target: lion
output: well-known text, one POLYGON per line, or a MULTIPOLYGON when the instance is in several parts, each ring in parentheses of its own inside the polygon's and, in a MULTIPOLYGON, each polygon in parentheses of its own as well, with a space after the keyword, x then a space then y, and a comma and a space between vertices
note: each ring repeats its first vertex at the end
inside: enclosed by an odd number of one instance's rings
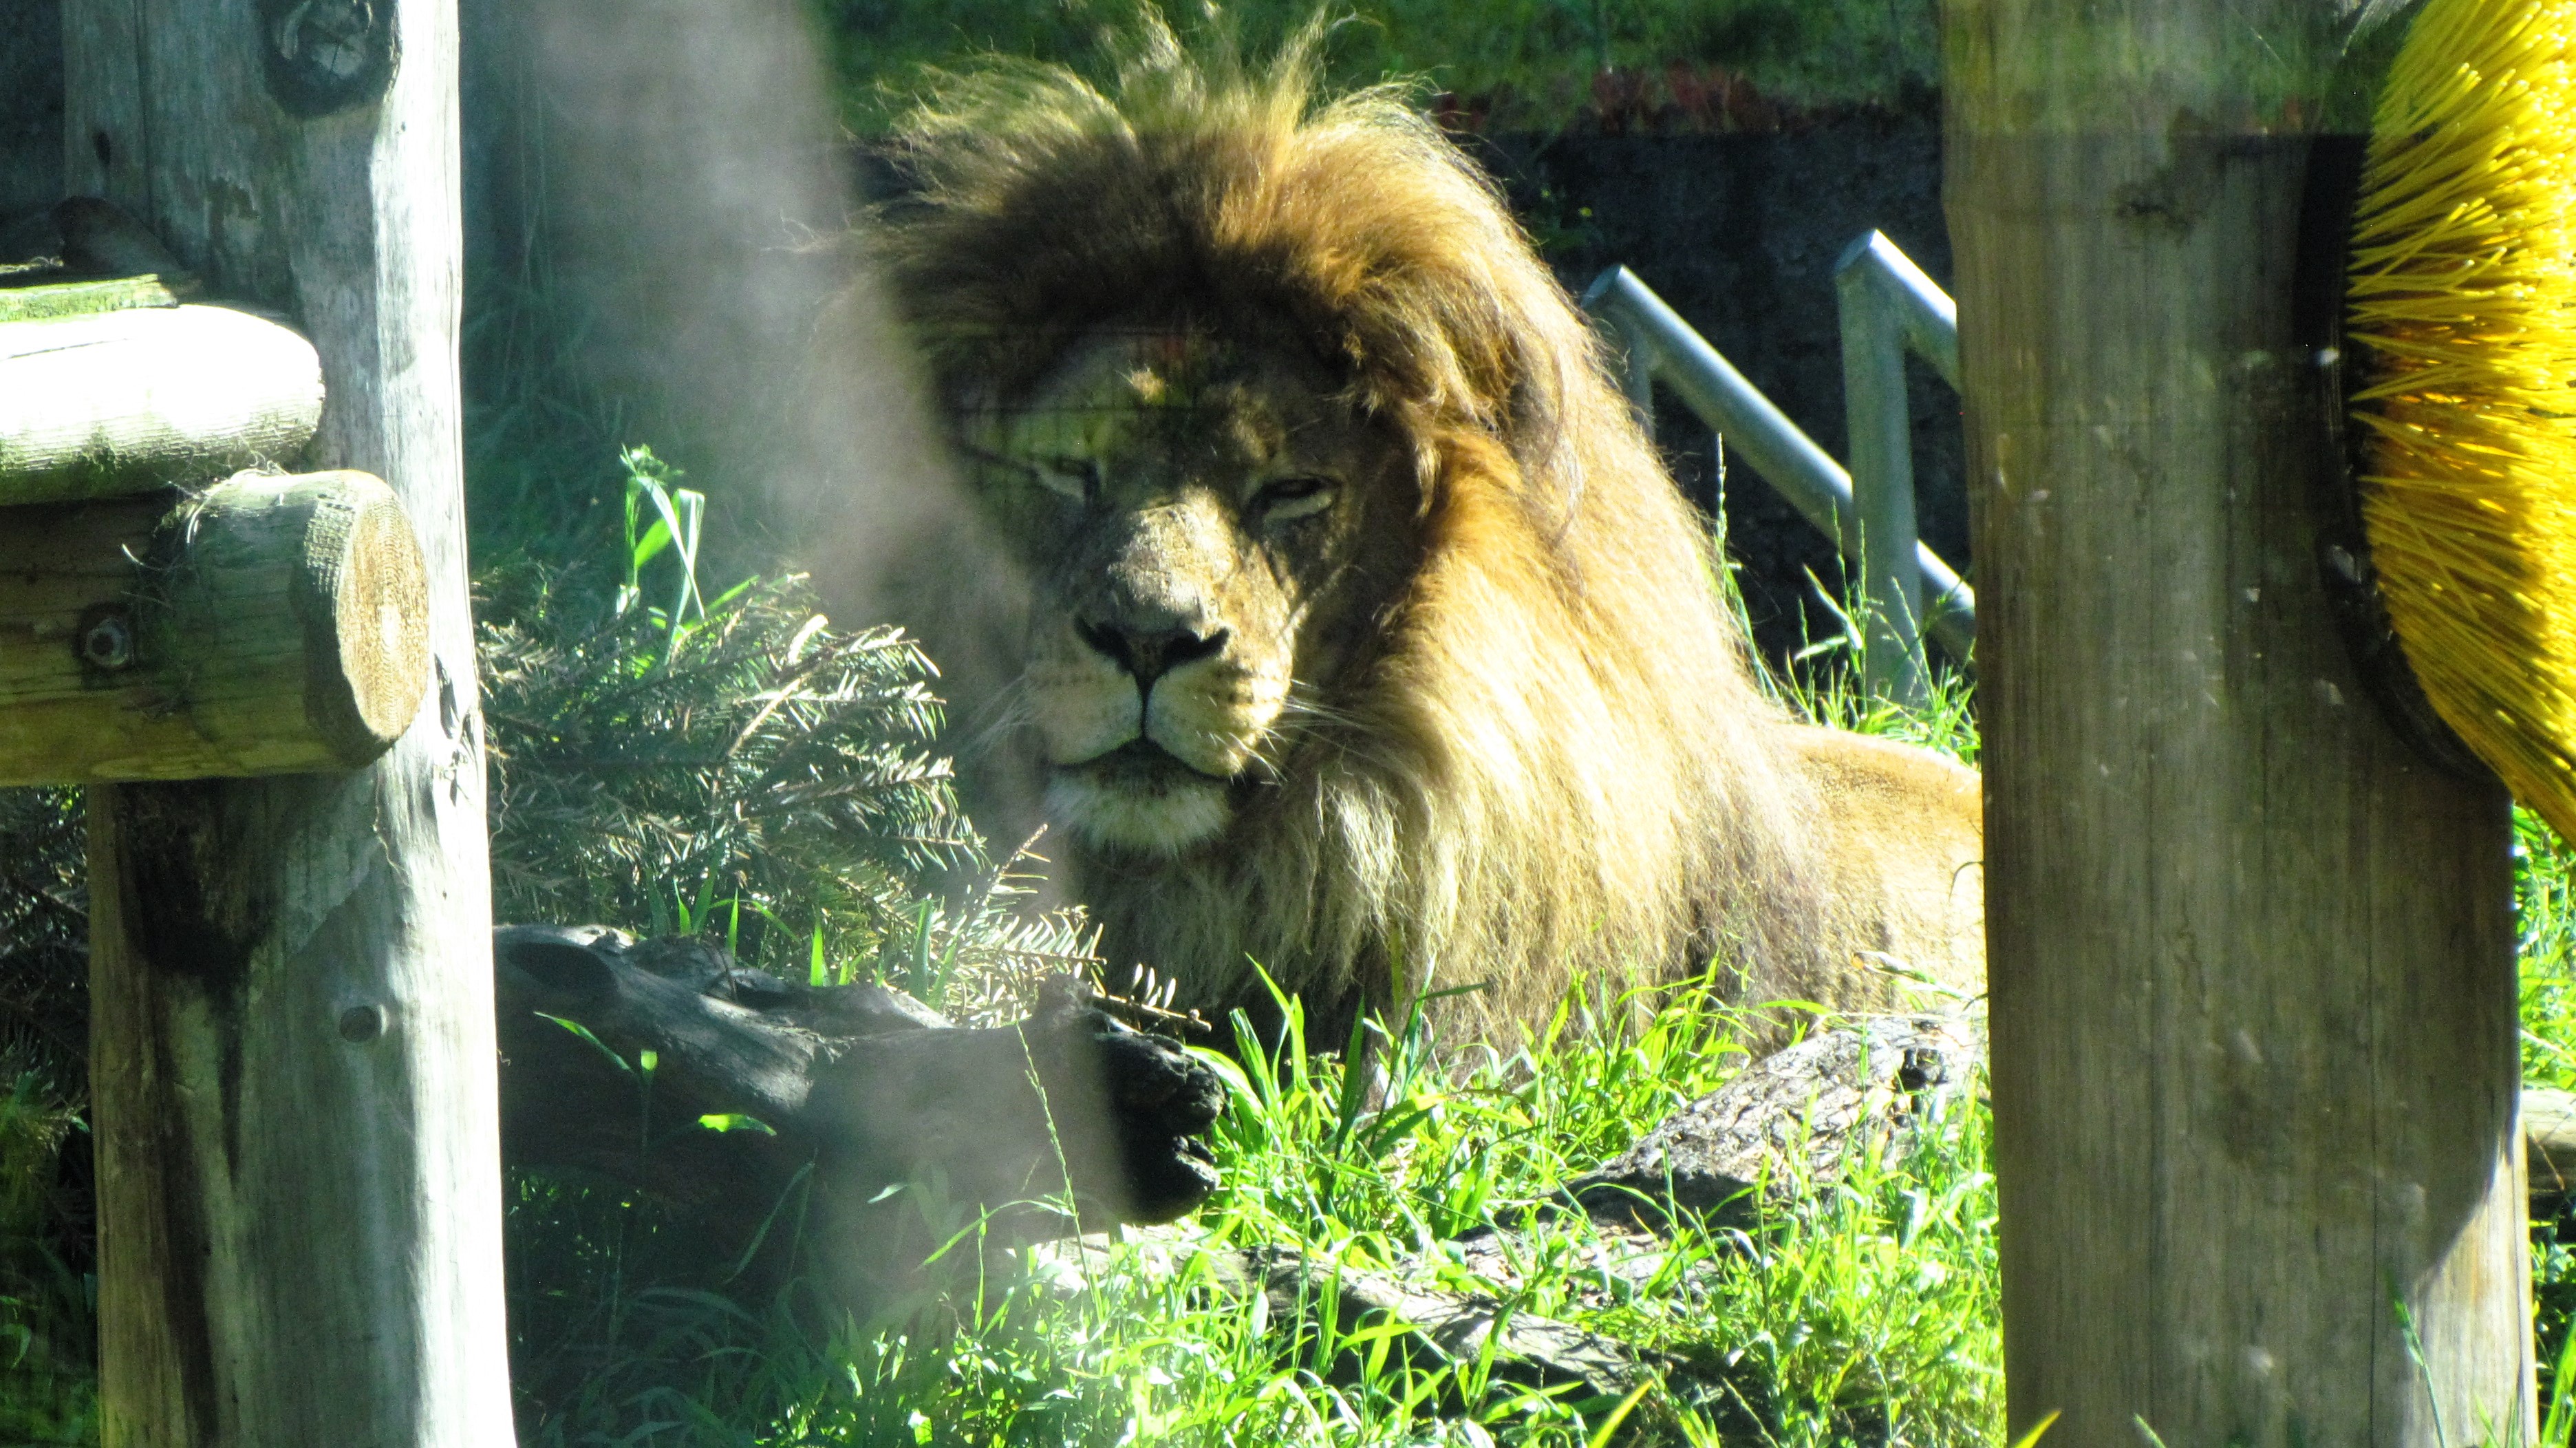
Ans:
POLYGON ((954 702, 986 741, 986 777, 1020 779, 1041 803, 1062 884, 1096 919, 1106 960, 1154 967, 1189 1007, 1278 1025, 1272 984, 1299 1000, 1309 1041, 1333 1045, 1363 1017, 1391 1021, 1423 1000, 1443 1037, 1508 1043, 1579 980, 1654 987, 1716 969, 1734 999, 1882 1008, 1907 972, 1971 993, 1983 984, 1978 776, 1927 751, 1802 723, 1773 698, 1718 583, 1720 560, 1607 370, 1604 349, 1480 170, 1393 86, 1322 95, 1312 28, 1266 67, 1196 59, 1149 21, 1106 90, 1055 67, 1013 64, 948 78, 899 133, 918 190, 883 217, 879 262, 926 362, 1001 570, 940 561, 913 620, 927 634, 1003 607, 1001 667, 954 702))

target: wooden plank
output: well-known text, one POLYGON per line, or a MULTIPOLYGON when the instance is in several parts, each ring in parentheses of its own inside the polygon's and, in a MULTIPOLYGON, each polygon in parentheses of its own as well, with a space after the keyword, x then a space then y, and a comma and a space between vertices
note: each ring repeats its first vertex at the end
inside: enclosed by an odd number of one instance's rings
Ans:
POLYGON ((425 596, 417 540, 390 489, 367 474, 346 472, 290 477, 244 475, 192 499, 149 498, 0 509, 0 785, 241 777, 345 769, 374 760, 409 726, 427 692, 425 596))
POLYGON ((2341 6, 2311 0, 1957 0, 1947 10, 1947 191, 1956 261, 1979 585, 1994 1089, 2010 1431, 2063 1411, 2048 1444, 2140 1444, 2139 1421, 2171 1444, 2451 1445, 2528 1437, 2532 1403, 2507 810, 2501 790, 2437 775, 2377 717, 2349 666, 2318 583, 2312 501, 2335 454, 2316 431, 2323 405, 2292 335, 2292 279, 2305 148, 2298 117, 2315 115, 2341 6))
POLYGON ((175 482, 215 479, 249 466, 293 458, 313 438, 324 408, 321 365, 312 345, 287 327, 243 312, 204 306, 126 308, 39 321, 0 322, 0 505, 119 495, 175 482))
POLYGON ((105 1445, 243 1444, 495 1445, 513 1441, 499 1254, 500 1195, 480 739, 464 572, 457 395, 458 215, 453 14, 447 0, 352 6, 283 6, 252 0, 66 0, 69 189, 108 198, 151 226, 212 293, 282 308, 319 351, 330 402, 306 463, 376 472, 403 501, 423 544, 433 676, 429 712, 381 761, 352 775, 235 783, 106 786, 92 790, 93 1077, 99 1169, 102 1440, 105 1445), (354 91, 306 73, 289 103, 272 78, 383 53, 399 66, 354 65, 354 91))

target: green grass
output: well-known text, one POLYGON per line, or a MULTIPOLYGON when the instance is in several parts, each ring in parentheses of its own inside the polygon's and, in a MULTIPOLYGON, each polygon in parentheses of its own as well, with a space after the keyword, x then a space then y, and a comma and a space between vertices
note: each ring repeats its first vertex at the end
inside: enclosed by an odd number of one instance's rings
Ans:
MULTIPOLYGON (((1741 1066, 1733 1014, 1688 991, 1649 1018, 1582 991, 1517 1051, 1436 1065, 1413 1037, 1391 1050, 1381 1109, 1364 1111, 1335 1059, 1302 1051, 1217 1061, 1233 1098, 1214 1140, 1227 1185, 1181 1234, 1117 1243, 1075 1269, 1059 1254, 974 1256, 963 1246, 946 1296, 875 1324, 849 1323, 796 1296, 752 1310, 708 1296, 633 1294, 587 1378, 536 1437, 544 1442, 1059 1444, 1095 1443, 1588 1444, 1619 1405, 1536 1392, 1496 1377, 1487 1364, 1422 1361, 1385 1340, 1352 1343, 1290 1330, 1214 1274, 1225 1248, 1271 1244, 1364 1271, 1402 1262, 1430 1280, 1666 1352, 1682 1365, 1632 1404, 1626 1427, 1659 1442, 1802 1445, 2000 1443, 2002 1398, 1989 1119, 1981 1102, 1957 1113, 1902 1161, 1867 1164, 1793 1216, 1751 1230, 1681 1231, 1642 1280, 1609 1269, 1604 1256, 1630 1247, 1579 1218, 1529 1219, 1527 1209, 1741 1066), (1488 1280, 1452 1244, 1463 1231, 1520 1223, 1507 1274, 1488 1280)), ((2576 857, 2525 818, 2520 874, 2530 1079, 2543 1085, 2576 1082, 2576 857)), ((1919 712, 1868 702, 1819 673, 1803 694, 1820 719, 1937 746, 1973 761, 1977 743, 1964 685, 1946 678, 1919 712)), ((2556 1360, 2576 1298, 2576 1258, 2546 1223, 2533 1234, 2543 1363, 2556 1360)))
POLYGON ((1588 1219, 1559 1217, 1526 1230, 1507 1281, 1479 1279, 1445 1243, 1472 1226, 1508 1221, 1737 1068, 1732 1015, 1688 994, 1641 1026, 1615 1000, 1575 1000, 1522 1051, 1456 1072, 1434 1066, 1416 1040, 1391 1054, 1383 1109, 1364 1113, 1332 1057, 1222 1062, 1234 1098, 1214 1141, 1227 1184, 1176 1243, 1166 1238, 1117 1246, 1087 1271, 1001 1256, 952 1283, 946 1300, 909 1323, 823 1333, 788 1306, 755 1315, 707 1298, 634 1303, 613 1360, 557 1420, 619 1441, 653 1418, 673 1425, 639 1442, 1586 1444, 1615 1404, 1534 1392, 1494 1377, 1483 1364, 1410 1361, 1387 1345, 1293 1333, 1211 1277, 1216 1248, 1272 1244, 1363 1270, 1414 1259, 1439 1283, 1674 1353, 1688 1365, 1636 1403, 1631 1422, 1689 1442, 1756 1427, 1780 1444, 1989 1442, 2001 1428, 1991 1186, 1982 1112, 1960 1112, 1906 1162, 1864 1166, 1798 1217, 1749 1230, 1680 1232, 1650 1276, 1635 1282, 1603 1266, 1604 1243, 1588 1219))
MULTIPOLYGON (((2517 914, 2521 963, 2522 1074, 2527 1085, 2576 1090, 2576 852, 2560 841, 2536 817, 2516 809, 2517 914)), ((2576 1376, 2563 1356, 2576 1341, 2569 1328, 2576 1323, 2576 1221, 2565 1218, 2533 1224, 2534 1314, 2542 1368, 2541 1399, 2545 1405, 2561 1393, 2576 1394, 2576 1376)), ((2553 1409, 2554 1445, 2576 1442, 2576 1427, 2553 1409)))
MULTIPOLYGON (((1680 991, 1651 1016, 1585 988, 1513 1050, 1438 1061, 1411 1031, 1387 1047, 1379 1108, 1369 1111, 1335 1055, 1294 1029, 1279 1055, 1211 1056, 1232 1098, 1213 1142, 1226 1185, 1179 1235, 1117 1245, 1078 1273, 1057 1254, 974 1253, 970 1222, 945 1289, 874 1323, 855 1324, 797 1292, 749 1306, 707 1292, 687 1249, 654 1214, 564 1185, 523 1178, 511 1214, 514 1279, 520 1382, 530 1440, 547 1443, 1589 1443, 1618 1404, 1530 1391, 1475 1363, 1428 1362, 1388 1340, 1339 1341, 1269 1320, 1266 1306, 1214 1280, 1226 1248, 1273 1246, 1363 1271, 1390 1268, 1661 1351, 1683 1365, 1630 1406, 1627 1425, 1675 1442, 1967 1444, 1994 1441, 2002 1427, 1992 1189, 1983 1106, 1955 1112, 1904 1161, 1865 1163, 1800 1211, 1752 1228, 1679 1231, 1642 1276, 1609 1266, 1634 1240, 1606 1239, 1587 1218, 1531 1216, 1563 1183, 1614 1156, 1673 1109, 1717 1087, 1743 1064, 1738 1016, 1699 991, 1680 991), (1501 1279, 1453 1245, 1462 1233, 1513 1224, 1501 1279)), ((1881 710, 1828 687, 1815 696, 1823 715, 1974 756, 1964 689, 1951 682, 1924 713, 1881 710)))

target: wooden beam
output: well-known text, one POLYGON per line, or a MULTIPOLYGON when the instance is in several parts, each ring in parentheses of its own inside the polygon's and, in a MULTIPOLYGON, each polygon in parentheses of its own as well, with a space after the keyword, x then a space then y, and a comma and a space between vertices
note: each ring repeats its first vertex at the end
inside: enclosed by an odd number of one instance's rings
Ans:
POLYGON ((457 359, 459 219, 452 3, 286 5, 264 0, 65 0, 67 184, 147 223, 209 291, 283 309, 318 352, 330 399, 305 466, 365 468, 387 481, 419 532, 432 674, 428 713, 385 757, 349 775, 91 789, 93 1091, 98 1172, 103 1445, 373 1444, 484 1448, 513 1441, 500 1259, 500 1197, 482 760, 461 516, 457 359))
POLYGON ((1954 0, 1946 9, 1947 198, 1956 258, 1979 591, 1994 1092, 2010 1432, 2062 1411, 2048 1445, 2167 1443, 2398 1445, 2522 1441, 2532 1432, 2531 1337, 2517 1097, 2516 990, 2507 801, 2499 788, 2445 777, 2416 757, 2374 710, 2347 660, 2318 581, 2316 496, 2333 482, 2313 359, 2294 345, 2293 281, 2306 141, 2349 7, 2330 0, 1954 0))
MULTIPOLYGON (((125 307, 83 315, 0 323, 0 505, 119 495, 175 482, 215 479, 242 468, 291 459, 314 437, 324 407, 321 367, 312 345, 287 327, 240 311, 191 305, 125 307)), ((93 287, 76 300, 106 303, 123 295, 93 287)), ((44 293, 72 292, 68 286, 35 289, 44 293)), ((0 308, 14 299, 0 291, 0 308)))
POLYGON ((383 482, 360 472, 291 477, 245 474, 193 498, 155 497, 0 509, 0 785, 237 777, 347 769, 375 760, 411 724, 427 692, 426 592, 419 545, 399 502, 383 482))
POLYGON ((2525 1088, 2520 1099, 2524 1125, 2530 1193, 2536 1204, 2545 1202, 2556 1208, 2576 1196, 2576 1093, 2546 1088, 2525 1088))

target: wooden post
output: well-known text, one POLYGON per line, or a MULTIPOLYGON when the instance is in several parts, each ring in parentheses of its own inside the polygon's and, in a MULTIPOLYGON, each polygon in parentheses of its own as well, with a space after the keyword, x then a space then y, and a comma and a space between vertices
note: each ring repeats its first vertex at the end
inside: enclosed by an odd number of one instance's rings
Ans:
POLYGON ((456 351, 459 229, 452 0, 293 5, 271 0, 65 0, 67 188, 104 197, 149 225, 213 295, 277 306, 316 346, 329 396, 319 436, 301 463, 378 473, 403 501, 423 545, 431 671, 428 708, 390 753, 358 773, 249 782, 108 786, 92 790, 93 1078, 99 1175, 102 1440, 105 1445, 497 1445, 513 1441, 499 1255, 500 1200, 482 765, 464 575, 456 351))
POLYGON ((2062 1409, 2048 1448, 2144 1444, 2140 1422, 2171 1445, 2449 1445, 2526 1441, 2533 1431, 2507 810, 2500 790, 2435 774, 2384 725, 2354 677, 2317 581, 2315 492, 2337 460, 2319 433, 2313 359, 2293 347, 2292 305, 2305 143, 2344 6, 2332 0, 1955 0, 1947 7, 1948 203, 1956 253, 1978 565, 1994 1087, 2010 1419, 2016 1435, 2062 1409))

